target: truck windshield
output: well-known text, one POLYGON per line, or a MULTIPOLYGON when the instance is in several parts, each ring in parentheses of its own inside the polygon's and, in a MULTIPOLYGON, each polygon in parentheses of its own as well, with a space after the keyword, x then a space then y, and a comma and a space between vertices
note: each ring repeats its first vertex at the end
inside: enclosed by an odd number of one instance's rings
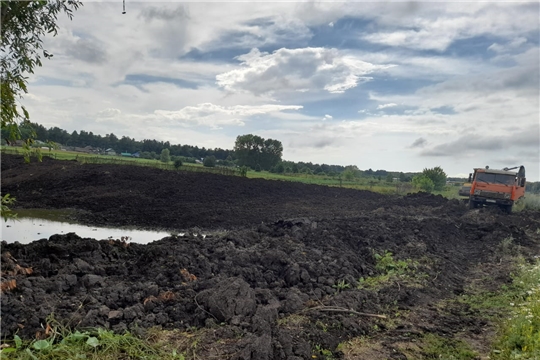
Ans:
POLYGON ((489 183, 496 183, 508 185, 514 185, 515 181, 515 176, 513 175, 499 174, 490 173, 479 172, 477 175, 476 180, 479 181, 489 183))

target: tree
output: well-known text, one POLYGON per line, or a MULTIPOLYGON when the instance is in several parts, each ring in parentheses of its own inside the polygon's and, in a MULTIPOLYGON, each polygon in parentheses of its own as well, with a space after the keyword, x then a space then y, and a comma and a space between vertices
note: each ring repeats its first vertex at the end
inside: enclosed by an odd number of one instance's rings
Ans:
POLYGON ((389 173, 386 178, 386 182, 388 183, 392 183, 393 182, 393 178, 392 174, 389 173))
POLYGON ((211 155, 213 156, 207 156, 203 161, 203 166, 208 167, 215 167, 216 163, 216 159, 215 156, 211 155))
POLYGON ((342 173, 344 178, 349 181, 353 180, 355 176, 355 171, 350 168, 348 168, 342 173))
POLYGON ((421 174, 413 177, 412 182, 415 187, 416 188, 420 190, 428 192, 432 192, 433 191, 435 187, 434 183, 430 178, 423 174, 421 174))
POLYGON ((254 169, 258 163, 263 170, 269 170, 281 161, 283 149, 282 143, 280 141, 272 139, 264 139, 259 136, 251 134, 238 136, 235 142, 234 151, 240 166, 248 166, 254 169))
POLYGON ((170 153, 169 149, 163 149, 161 152, 160 158, 161 162, 168 163, 170 160, 170 153))
POLYGON ((261 172, 261 169, 260 164, 256 164, 255 169, 256 172, 261 172))
MULTIPOLYGON (((17 101, 27 93, 27 74, 33 74, 36 67, 42 66, 40 52, 46 58, 50 59, 53 55, 43 49, 43 37, 48 33, 56 36, 59 28, 57 24, 57 15, 63 11, 71 20, 73 16, 73 11, 78 9, 82 4, 79 0, 33 1, 4 0, 0 1, 1 30, 1 56, 0 61, 1 73, 0 77, 1 83, 1 128, 11 125, 10 138, 15 139, 21 138, 18 125, 29 121, 29 113, 24 107, 19 105, 17 101)), ((31 137, 26 143, 31 143, 31 137)))
POLYGON ((447 176, 446 174, 441 167, 438 166, 431 169, 424 168, 423 172, 423 176, 424 175, 430 179, 431 179, 434 185, 434 190, 435 190, 439 191, 443 189, 446 184, 446 180, 447 176))

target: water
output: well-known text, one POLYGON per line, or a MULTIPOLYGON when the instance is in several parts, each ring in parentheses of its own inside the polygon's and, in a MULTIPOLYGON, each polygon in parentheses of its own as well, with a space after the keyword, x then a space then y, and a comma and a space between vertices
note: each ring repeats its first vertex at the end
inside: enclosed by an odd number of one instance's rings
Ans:
POLYGON ((115 239, 119 239, 123 237, 128 237, 130 242, 140 243, 145 244, 169 236, 171 232, 157 231, 152 231, 124 228, 112 228, 91 226, 87 226, 75 223, 69 219, 72 212, 64 210, 48 210, 34 209, 28 210, 17 210, 18 219, 12 220, 2 221, 1 240, 11 243, 18 241, 20 243, 27 244, 33 241, 45 238, 48 239, 51 235, 58 234, 66 234, 72 232, 83 238, 93 238, 99 240, 111 238, 115 239))

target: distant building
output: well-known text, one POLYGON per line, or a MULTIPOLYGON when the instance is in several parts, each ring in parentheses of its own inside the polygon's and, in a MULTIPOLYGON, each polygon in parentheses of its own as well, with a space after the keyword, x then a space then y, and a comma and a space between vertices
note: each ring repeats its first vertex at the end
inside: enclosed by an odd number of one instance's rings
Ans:
POLYGON ((132 158, 133 157, 139 158, 140 157, 140 153, 138 152, 136 152, 132 154, 132 158))
POLYGON ((128 152, 122 152, 120 155, 124 157, 132 157, 132 154, 128 152))
POLYGON ((112 155, 112 156, 116 155, 116 152, 111 148, 109 148, 105 150, 105 153, 108 155, 112 155))

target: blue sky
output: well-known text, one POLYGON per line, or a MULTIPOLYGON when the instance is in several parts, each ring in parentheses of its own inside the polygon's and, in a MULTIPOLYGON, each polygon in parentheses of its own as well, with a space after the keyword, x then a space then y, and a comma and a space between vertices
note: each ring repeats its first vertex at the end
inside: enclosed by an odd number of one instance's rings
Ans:
POLYGON ((252 133, 282 141, 285 159, 400 171, 421 171, 424 167, 442 166, 450 176, 466 174, 473 168, 488 165, 493 168, 525 164, 530 179, 539 180, 539 116, 539 3, 479 2, 458 3, 368 2, 165 2, 138 2, 126 0, 127 14, 121 15, 122 2, 85 2, 72 21, 61 18, 59 36, 45 39, 45 48, 54 54, 30 79, 29 93, 24 100, 34 120, 48 126, 129 136, 139 140, 150 138, 196 146, 232 148, 237 135, 252 133))

